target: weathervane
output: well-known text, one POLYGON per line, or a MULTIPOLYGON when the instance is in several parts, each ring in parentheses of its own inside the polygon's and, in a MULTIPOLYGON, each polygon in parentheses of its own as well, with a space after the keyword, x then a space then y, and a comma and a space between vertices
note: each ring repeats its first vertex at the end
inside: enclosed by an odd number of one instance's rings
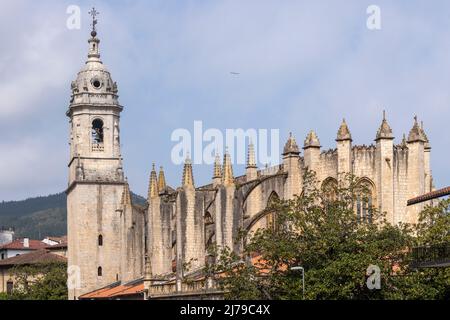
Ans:
POLYGON ((96 26, 98 22, 96 18, 100 13, 93 7, 91 11, 89 11, 89 15, 91 15, 93 20, 92 25, 92 29, 93 27, 91 34, 94 38, 95 37, 97 33, 96 30, 96 26))

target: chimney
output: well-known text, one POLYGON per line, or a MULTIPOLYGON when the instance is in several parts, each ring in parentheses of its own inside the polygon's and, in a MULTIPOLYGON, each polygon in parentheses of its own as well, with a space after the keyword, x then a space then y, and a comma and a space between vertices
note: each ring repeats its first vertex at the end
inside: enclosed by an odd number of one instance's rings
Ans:
POLYGON ((24 248, 29 248, 29 238, 24 238, 23 244, 24 248))

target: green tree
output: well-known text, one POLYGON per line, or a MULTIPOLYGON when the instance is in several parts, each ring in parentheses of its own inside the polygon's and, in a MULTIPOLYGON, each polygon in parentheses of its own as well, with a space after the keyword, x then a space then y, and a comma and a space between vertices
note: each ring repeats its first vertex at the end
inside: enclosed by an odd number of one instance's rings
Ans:
POLYGON ((369 208, 370 218, 362 220, 354 213, 358 201, 369 203, 370 191, 353 176, 347 176, 344 184, 330 191, 316 188, 317 182, 313 173, 306 173, 304 179, 304 193, 292 200, 282 200, 274 204, 269 210, 276 213, 276 228, 258 229, 254 234, 242 233, 238 240, 244 243, 242 255, 237 255, 226 249, 220 251, 215 248, 211 248, 211 254, 216 257, 216 263, 207 266, 206 271, 220 276, 216 277, 219 284, 226 292, 226 298, 235 299, 302 299, 302 280, 300 271, 290 271, 293 266, 302 266, 305 270, 306 285, 305 299, 434 299, 448 297, 449 281, 448 270, 416 270, 409 267, 411 259, 410 248, 420 243, 434 244, 438 241, 448 240, 449 221, 444 208, 449 208, 444 201, 436 208, 426 208, 422 214, 419 225, 415 227, 404 224, 394 226, 386 222, 385 216, 374 208, 369 208), (381 290, 368 290, 366 271, 370 265, 379 266, 381 273, 381 290))
MULTIPOLYGON (((399 298, 410 299, 441 299, 450 300, 450 268, 428 268, 416 270, 411 268, 409 264, 405 264, 403 271, 395 280, 398 288, 401 288, 402 295, 399 298)), ((413 238, 414 246, 438 247, 443 246, 448 246, 450 243, 450 199, 445 199, 432 206, 426 206, 419 216, 419 223, 415 226, 414 231, 415 237, 413 238)), ((391 298, 398 298, 396 294, 391 298)))
POLYGON ((13 294, 9 297, 14 300, 67 300, 67 278, 66 263, 52 262, 32 265, 16 266, 12 271, 12 275, 15 280, 13 294))

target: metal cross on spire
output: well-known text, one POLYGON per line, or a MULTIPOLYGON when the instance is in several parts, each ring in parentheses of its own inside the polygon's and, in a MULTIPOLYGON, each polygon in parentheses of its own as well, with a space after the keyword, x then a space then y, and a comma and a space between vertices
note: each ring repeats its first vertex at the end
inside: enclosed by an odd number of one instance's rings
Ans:
POLYGON ((93 20, 92 25, 92 34, 93 34, 95 33, 94 37, 96 34, 96 28, 97 22, 98 22, 96 18, 100 13, 93 7, 91 11, 89 11, 89 15, 91 15, 93 20))

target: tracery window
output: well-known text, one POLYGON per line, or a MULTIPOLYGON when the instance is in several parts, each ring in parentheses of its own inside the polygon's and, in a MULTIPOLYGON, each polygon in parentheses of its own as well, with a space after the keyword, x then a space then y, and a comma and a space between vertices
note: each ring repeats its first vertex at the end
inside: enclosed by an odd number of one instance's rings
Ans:
POLYGON ((330 177, 326 179, 325 179, 322 185, 321 189, 325 196, 325 200, 329 201, 330 202, 337 200, 337 196, 338 184, 337 180, 331 177, 330 177))
POLYGON ((369 180, 364 178, 358 184, 358 189, 356 197, 356 214, 359 221, 364 222, 373 223, 373 210, 375 203, 374 204, 375 192, 373 183, 369 180))
MULTIPOLYGON (((276 223, 275 212, 270 212, 270 213, 266 215, 266 228, 272 228, 272 229, 276 228, 276 223)), ((279 197, 276 192, 272 192, 268 200, 267 204, 267 208, 269 209, 275 204, 279 201, 279 197)))

